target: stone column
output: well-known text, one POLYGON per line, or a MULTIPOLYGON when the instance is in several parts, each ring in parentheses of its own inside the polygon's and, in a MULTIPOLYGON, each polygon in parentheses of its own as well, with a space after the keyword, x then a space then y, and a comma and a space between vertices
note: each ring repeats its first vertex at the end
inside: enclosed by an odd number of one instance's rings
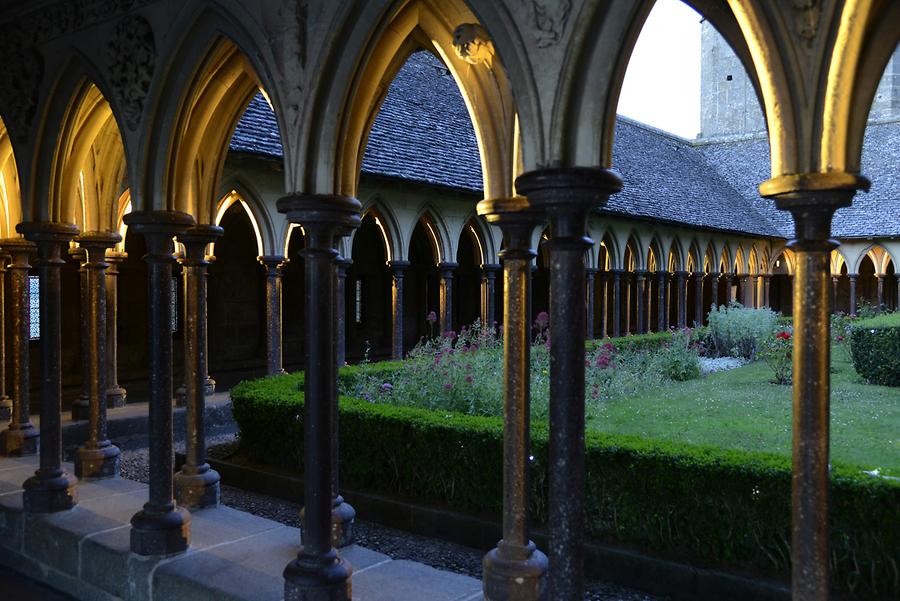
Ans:
POLYGON ((746 297, 747 293, 749 276, 746 274, 737 274, 738 282, 738 287, 736 300, 746 307, 750 306, 747 302, 746 297))
POLYGON ((695 327, 702 327, 704 323, 703 306, 703 302, 702 298, 703 294, 703 281, 706 273, 701 272, 694 272, 694 278, 695 288, 694 319, 695 327))
POLYGON ((688 273, 685 271, 676 271, 676 293, 677 297, 676 301, 677 321, 677 325, 679 329, 684 329, 686 326, 686 280, 688 273))
POLYGON ((770 294, 771 274, 765 274, 763 276, 764 299, 765 307, 771 307, 770 300, 770 294))
POLYGON ((595 297, 595 277, 598 270, 594 268, 586 268, 585 272, 586 286, 586 340, 594 340, 594 319, 595 297))
POLYGON ((531 339, 529 310, 530 266, 537 253, 531 246, 531 235, 535 227, 544 221, 522 196, 506 199, 486 200, 479 203, 478 212, 492 224, 502 229, 505 246, 501 252, 504 274, 503 320, 504 366, 503 537, 484 558, 483 587, 484 598, 488 601, 539 601, 545 599, 545 576, 549 562, 530 539, 528 519, 528 478, 530 419, 530 353, 531 339))
POLYGON ((106 380, 107 384, 106 401, 108 407, 120 407, 125 405, 127 393, 125 388, 118 383, 117 362, 117 332, 118 314, 117 301, 118 267, 127 257, 127 253, 110 249, 106 254, 106 262, 108 266, 106 273, 106 364, 107 369, 106 380))
POLYGON ((79 339, 82 373, 80 394, 71 405, 71 417, 74 422, 89 419, 90 404, 89 391, 90 372, 88 342, 90 335, 88 324, 88 311, 89 303, 86 297, 88 288, 87 281, 87 273, 84 267, 85 259, 85 250, 80 247, 71 247, 68 251, 69 256, 79 264, 80 327, 79 334, 79 339))
POLYGON ((392 279, 392 359, 397 360, 403 359, 404 355, 404 325, 403 286, 405 270, 410 266, 410 262, 403 260, 396 260, 389 263, 392 279))
POLYGON ((131 231, 144 237, 147 248, 148 284, 149 304, 148 327, 149 375, 149 501, 131 519, 130 549, 138 555, 166 555, 186 550, 190 541, 190 513, 184 508, 176 506, 173 496, 173 428, 172 409, 173 401, 172 334, 171 330, 172 310, 172 278, 174 259, 173 236, 181 233, 194 224, 193 218, 185 213, 174 211, 140 211, 127 214, 124 219, 131 231))
POLYGON ((833 313, 837 313, 838 290, 839 282, 839 274, 837 275, 832 275, 832 303, 831 305, 833 313))
POLYGON ((61 392, 61 291, 60 268, 64 265, 63 250, 79 231, 73 224, 31 222, 18 224, 16 228, 28 240, 37 244, 38 256, 35 262, 39 275, 41 376, 40 401, 40 456, 39 469, 23 483, 23 509, 30 513, 47 513, 71 509, 77 503, 76 480, 62 467, 61 392))
POLYGON ((611 170, 595 168, 543 169, 523 174, 516 182, 516 189, 527 196, 531 204, 545 211, 549 219, 550 239, 547 244, 550 258, 550 335, 553 342, 550 349, 549 465, 553 466, 549 475, 548 529, 550 533, 549 599, 556 601, 582 601, 584 594, 583 567, 585 534, 584 515, 585 484, 584 409, 585 390, 584 289, 584 255, 593 243, 586 235, 587 213, 605 204, 609 195, 621 189, 621 179, 611 170))
POLYGON ((453 280, 454 273, 458 265, 450 262, 443 262, 438 265, 440 280, 439 300, 440 308, 439 322, 440 326, 441 334, 453 330, 453 314, 452 310, 453 280))
POLYGON ((897 299, 895 307, 895 310, 900 310, 900 271, 896 272, 895 272, 897 280, 897 299))
POLYGON ((180 471, 174 475, 175 498, 179 505, 192 509, 218 506, 220 501, 220 475, 206 462, 205 401, 206 376, 205 367, 207 328, 207 262, 205 256, 206 247, 224 234, 223 228, 202 223, 177 234, 178 240, 184 247, 184 255, 179 260, 182 267, 184 298, 184 328, 185 418, 185 462, 180 471))
POLYGON ((10 423, 7 428, 0 433, 0 449, 4 455, 32 455, 38 452, 40 432, 30 423, 29 366, 30 318, 30 300, 28 274, 31 266, 29 261, 35 252, 36 246, 31 242, 18 238, 11 238, 1 241, 2 249, 10 255, 10 263, 7 269, 10 296, 12 364, 13 392, 10 423))
POLYGON ((5 290, 6 268, 9 257, 7 253, 0 252, 0 311, 3 311, 0 315, 0 421, 6 421, 10 420, 12 413, 12 399, 7 395, 6 380, 6 317, 5 290))
POLYGON ((621 281, 623 270, 619 269, 612 269, 611 273, 613 285, 613 313, 612 318, 613 322, 612 337, 621 337, 621 281))
POLYGON ((877 281, 877 303, 876 312, 881 313, 884 303, 884 276, 885 275, 881 274, 876 275, 877 281))
POLYGON ((608 338, 608 319, 607 315, 608 307, 608 293, 609 271, 600 271, 599 273, 601 293, 600 298, 601 331, 600 336, 602 338, 608 338))
POLYGON ((296 559, 285 568, 285 599, 291 601, 349 601, 352 569, 333 546, 332 525, 334 470, 335 391, 334 306, 333 288, 334 282, 335 238, 360 224, 360 203, 352 198, 334 195, 294 195, 280 199, 277 204, 278 210, 287 214, 288 222, 300 224, 305 228, 307 245, 302 252, 305 262, 305 320, 306 346, 304 426, 304 523, 301 546, 296 559))
MULTIPOLYGON (((216 386, 216 382, 209 373, 209 361, 208 336, 204 336, 204 360, 203 371, 205 375, 205 385, 204 392, 207 397, 215 393, 216 386)), ((205 303, 203 317, 208 333, 208 305, 205 303)), ((212 264, 215 260, 215 256, 208 254, 205 258, 207 263, 212 264)), ((207 291, 208 289, 209 269, 207 268, 204 273, 207 283, 207 291)))
POLYGON ((657 286, 658 304, 658 331, 662 332, 667 329, 668 313, 668 306, 666 300, 666 292, 668 273, 665 271, 657 271, 658 282, 657 286))
POLYGON ((857 274, 849 274, 850 292, 850 297, 849 301, 850 305, 850 317, 856 317, 857 315, 856 311, 857 307, 856 302, 856 294, 857 274))
POLYGON ((644 290, 647 271, 643 270, 635 270, 636 294, 636 318, 637 326, 636 330, 638 335, 646 333, 645 324, 645 299, 644 290))
POLYGON ((716 310, 719 304, 718 301, 718 293, 720 273, 714 271, 710 273, 710 286, 711 298, 710 311, 716 310))
POLYGON ((494 328, 497 322, 495 302, 496 296, 496 275, 502 266, 495 264, 484 264, 482 267, 483 274, 482 283, 482 295, 481 318, 483 328, 494 328))
MULTIPOLYGON (((282 352, 283 348, 282 333, 283 316, 282 309, 282 268, 287 260, 281 255, 259 256, 258 260, 265 269, 266 279, 266 345, 267 375, 273 375, 284 374, 282 352)), ((205 266, 203 271, 207 272, 205 266)))
POLYGON ((829 504, 830 331, 829 302, 830 255, 837 243, 830 239, 832 218, 836 209, 850 205, 856 187, 868 188, 868 182, 861 177, 838 173, 814 173, 799 178, 817 189, 798 191, 794 185, 784 192, 777 191, 781 177, 764 183, 760 189, 775 189, 770 193, 779 209, 791 211, 795 225, 795 237, 787 243, 797 256, 793 292, 793 337, 792 524, 791 551, 793 599, 824 600, 829 599, 829 504), (821 189, 823 185, 841 184, 845 189, 821 189))
POLYGON ((336 333, 335 337, 336 341, 336 365, 338 369, 344 366, 346 362, 346 285, 347 269, 353 264, 353 260, 339 255, 336 259, 336 294, 335 309, 336 317, 335 321, 336 333))
POLYGON ((88 289, 84 296, 87 302, 88 339, 87 348, 89 408, 88 417, 88 439, 75 453, 75 474, 78 478, 93 479, 119 476, 120 450, 107 439, 106 409, 107 405, 106 324, 107 311, 106 302, 106 270, 108 266, 105 260, 106 251, 122 240, 120 234, 105 232, 87 232, 76 238, 79 245, 85 252, 85 261, 82 267, 88 289))

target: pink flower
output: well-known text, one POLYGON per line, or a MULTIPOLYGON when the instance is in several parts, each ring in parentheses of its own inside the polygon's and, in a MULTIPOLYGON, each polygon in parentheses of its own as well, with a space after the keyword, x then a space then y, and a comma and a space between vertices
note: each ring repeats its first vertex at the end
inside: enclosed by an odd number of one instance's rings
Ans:
POLYGON ((457 338, 457 333, 451 330, 450 330, 443 333, 442 336, 452 341, 453 340, 457 338))
POLYGON ((790 340, 791 336, 790 332, 784 331, 780 332, 776 334, 776 339, 781 340, 786 340, 784 341, 790 340))
POLYGON ((550 318, 548 312, 542 311, 536 316, 534 324, 535 329, 542 330, 546 329, 549 325, 550 318))
POLYGON ((436 311, 431 311, 427 314, 426 321, 432 324, 436 322, 437 320, 437 316, 435 312, 436 311))
POLYGON ((467 375, 464 380, 468 383, 472 383, 473 382, 473 378, 471 375, 467 375))
POLYGON ((843 335, 839 335, 836 337, 836 341, 838 342, 842 342, 844 341, 844 337, 843 335))
POLYGON ((443 384, 443 388, 446 390, 450 390, 453 388, 453 384, 449 382, 443 384))

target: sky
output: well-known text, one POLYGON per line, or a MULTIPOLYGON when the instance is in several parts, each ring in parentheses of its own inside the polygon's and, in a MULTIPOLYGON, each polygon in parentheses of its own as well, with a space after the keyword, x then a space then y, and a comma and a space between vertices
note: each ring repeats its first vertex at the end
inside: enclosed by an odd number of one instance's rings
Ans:
POLYGON ((618 106, 618 113, 685 138, 694 139, 700 130, 700 16, 680 0, 658 0, 651 12, 639 37, 627 69, 618 106))

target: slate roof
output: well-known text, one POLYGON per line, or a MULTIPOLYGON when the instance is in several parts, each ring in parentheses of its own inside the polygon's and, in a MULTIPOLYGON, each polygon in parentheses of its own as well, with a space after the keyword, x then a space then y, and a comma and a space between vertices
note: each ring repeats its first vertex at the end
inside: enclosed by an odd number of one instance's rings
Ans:
MULTIPOLYGON (((789 237, 793 231, 790 214, 777 210, 772 201, 759 197, 757 185, 769 177, 769 149, 765 135, 734 141, 691 142, 620 116, 617 123, 613 154, 615 165, 624 178, 625 189, 612 197, 602 212, 760 236, 789 237)), ((395 77, 372 128, 362 163, 362 172, 479 193, 483 187, 479 149, 466 105, 451 75, 437 58, 426 52, 415 52, 395 77)), ((872 192, 857 194, 853 206, 839 211, 834 218, 833 235, 842 238, 886 236, 900 236, 900 123, 871 124, 866 131, 862 172, 873 180, 872 192)), ((252 100, 232 137, 230 150, 280 159, 283 152, 275 116, 261 93, 252 100)))

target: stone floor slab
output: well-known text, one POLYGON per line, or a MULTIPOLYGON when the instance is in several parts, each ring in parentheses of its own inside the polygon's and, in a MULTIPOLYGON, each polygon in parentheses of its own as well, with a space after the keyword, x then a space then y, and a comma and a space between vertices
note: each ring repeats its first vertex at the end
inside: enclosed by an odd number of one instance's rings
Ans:
POLYGON ((36 465, 22 465, 0 472, 0 494, 3 494, 20 490, 24 481, 33 475, 36 469, 36 465))
POLYGON ((467 601, 481 592, 481 582, 473 578, 439 570, 407 560, 395 560, 357 574, 353 580, 353 601, 467 601))

